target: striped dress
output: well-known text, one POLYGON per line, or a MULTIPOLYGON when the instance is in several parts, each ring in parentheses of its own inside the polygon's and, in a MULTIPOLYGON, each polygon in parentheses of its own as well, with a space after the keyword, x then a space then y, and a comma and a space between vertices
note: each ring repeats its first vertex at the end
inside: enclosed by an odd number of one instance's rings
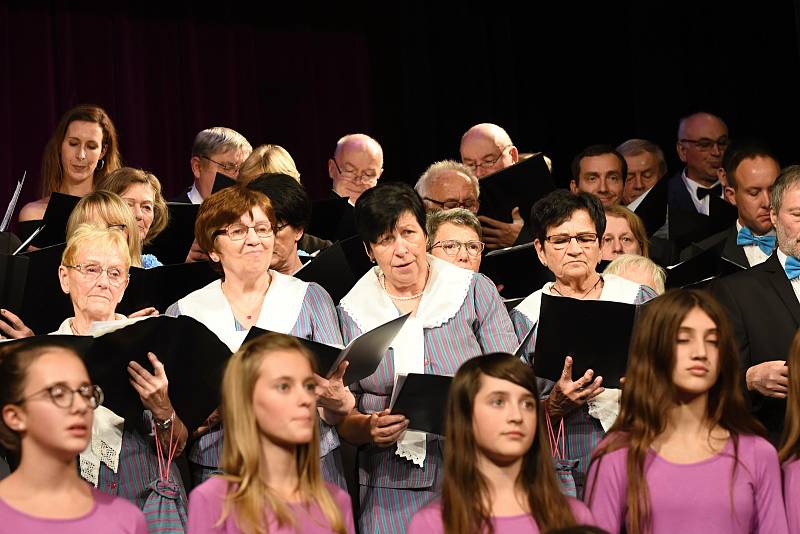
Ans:
MULTIPOLYGON (((266 294, 256 327, 287 334, 335 346, 343 346, 335 308, 331 298, 323 288, 315 283, 307 283, 271 270, 272 281, 266 294)), ((235 319, 218 280, 182 299, 168 308, 166 316, 189 315, 203 323, 234 351, 238 350, 248 331, 235 319)), ((191 444, 188 457, 192 468, 193 485, 197 485, 219 472, 224 434, 220 423, 191 444)), ((335 428, 319 419, 321 467, 325 480, 346 489, 341 458, 338 449, 340 443, 335 428)))
MULTIPOLYGON (((464 361, 472 357, 491 352, 514 352, 518 343, 510 319, 493 283, 482 274, 475 274, 428 256, 432 267, 429 288, 446 277, 468 275, 463 292, 446 291, 440 292, 425 290, 419 306, 418 315, 427 325, 433 322, 436 326, 423 328, 424 344, 424 372, 428 374, 453 375, 464 361), (455 302, 454 313, 448 317, 423 317, 424 309, 429 307, 431 297, 455 302)), ((438 497, 441 489, 443 459, 442 438, 428 434, 426 438, 426 454, 422 468, 396 455, 396 446, 384 448, 368 445, 358 448, 360 497, 359 531, 366 533, 402 533, 416 511, 438 497)), ((357 402, 357 409, 364 414, 380 411, 389 407, 395 373, 394 355, 391 347, 376 372, 351 387, 357 402)), ((338 307, 344 341, 348 342, 363 332, 363 313, 369 313, 368 302, 363 302, 359 310, 353 311, 356 306, 348 302, 350 292, 338 307)), ((377 282, 376 270, 366 274, 356 286, 367 284, 372 306, 392 315, 401 315, 377 282)))
MULTIPOLYGON (((565 453, 569 463, 575 464, 573 475, 578 499, 582 497, 591 454, 605 434, 600 421, 589 415, 588 406, 584 405, 564 417, 565 433, 565 453)), ((655 292, 647 286, 636 284, 615 275, 603 275, 604 283, 599 300, 612 301, 640 305, 657 296, 655 292)), ((528 297, 509 313, 520 342, 529 331, 538 324, 539 312, 538 306, 543 292, 549 294, 552 283, 548 282, 545 286, 528 297)), ((523 349, 524 359, 532 365, 536 336, 534 332, 523 349)), ((550 380, 539 378, 537 384, 541 398, 547 398, 555 383, 550 380)))

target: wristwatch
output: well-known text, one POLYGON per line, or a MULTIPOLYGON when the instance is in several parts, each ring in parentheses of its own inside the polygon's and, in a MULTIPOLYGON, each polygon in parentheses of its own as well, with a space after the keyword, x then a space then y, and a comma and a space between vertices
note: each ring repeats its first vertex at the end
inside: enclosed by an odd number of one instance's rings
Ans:
POLYGON ((163 431, 169 430, 172 425, 175 414, 174 415, 174 411, 170 416, 170 417, 164 420, 160 420, 154 417, 154 423, 157 429, 163 431))

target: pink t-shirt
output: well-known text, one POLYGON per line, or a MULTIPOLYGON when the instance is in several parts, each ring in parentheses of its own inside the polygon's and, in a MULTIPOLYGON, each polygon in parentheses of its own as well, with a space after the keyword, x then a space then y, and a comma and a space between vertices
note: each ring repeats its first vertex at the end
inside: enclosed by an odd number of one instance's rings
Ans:
MULTIPOLYGON (((233 515, 229 515, 221 525, 215 526, 222 514, 224 499, 227 492, 227 481, 221 477, 212 477, 197 487, 191 492, 189 500, 189 514, 187 534, 240 534, 233 515)), ((288 505, 296 518, 296 527, 287 526, 279 529, 276 522, 270 521, 269 528, 270 534, 328 534, 332 532, 318 507, 314 504, 310 509, 301 503, 288 505)), ((347 531, 351 534, 355 533, 350 496, 336 485, 326 483, 327 488, 341 511, 347 531)))
POLYGON ((783 483, 785 506, 789 530, 791 534, 800 533, 800 460, 795 460, 788 463, 783 466, 783 483))
POLYGON ((81 517, 70 519, 54 519, 35 517, 19 511, 13 508, 0 499, 0 533, 53 534, 88 534, 92 533, 125 534, 147 534, 147 527, 143 513, 133 504, 125 499, 108 495, 92 488, 94 504, 90 512, 81 517))
MULTIPOLYGON (((408 526, 406 534, 444 534, 444 529, 441 511, 441 501, 436 501, 415 514, 408 526)), ((521 515, 491 518, 495 534, 516 534, 520 533, 531 534, 539 534, 540 530, 533 517, 529 513, 521 515)), ((581 502, 571 497, 567 497, 568 503, 578 525, 596 525, 589 509, 581 502)))
MULTIPOLYGON (((678 464, 667 461, 651 450, 645 461, 645 477, 648 486, 653 534, 700 532, 704 534, 787 534, 787 524, 781 488, 781 473, 776 450, 766 439, 750 435, 739 436, 738 458, 735 479, 731 480, 734 466, 733 440, 729 439, 723 450, 710 458, 690 464, 678 464)), ((585 498, 599 526, 611 532, 619 532, 628 520, 627 497, 627 448, 621 448, 603 456, 600 461, 594 461, 590 468, 585 498)))

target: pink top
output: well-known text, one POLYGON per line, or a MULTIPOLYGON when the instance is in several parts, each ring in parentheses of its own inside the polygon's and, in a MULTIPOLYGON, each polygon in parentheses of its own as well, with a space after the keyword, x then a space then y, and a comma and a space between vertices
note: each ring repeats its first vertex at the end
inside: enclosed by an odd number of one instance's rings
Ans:
POLYGON ((67 534, 107 533, 112 534, 148 534, 147 526, 142 512, 128 500, 108 495, 92 488, 94 504, 91 510, 84 516, 71 519, 56 519, 42 518, 29 515, 13 508, 0 499, 0 531, 9 533, 48 534, 54 533, 67 534))
MULTIPOLYGON (((677 464, 669 462, 651 451, 645 462, 645 476, 649 492, 652 527, 652 534, 699 532, 705 534, 743 534, 748 533, 781 534, 788 532, 781 488, 781 474, 776 450, 765 439, 755 436, 739 436, 738 461, 733 482, 731 476, 734 466, 733 443, 730 439, 721 452, 705 460, 689 464, 677 464)), ((627 448, 622 448, 606 455, 591 464, 585 496, 599 527, 612 532, 619 532, 627 518, 627 481, 626 466, 627 448)))
MULTIPOLYGON (((406 534, 444 534, 444 529, 441 511, 441 501, 436 501, 415 514, 408 526, 406 534)), ((540 531, 532 515, 527 514, 513 516, 493 517, 492 522, 495 534, 516 534, 520 533, 531 534, 539 534, 540 531)), ((581 502, 571 497, 567 497, 568 503, 578 525, 595 525, 594 519, 588 508, 581 502)))
MULTIPOLYGON (((237 534, 241 532, 237 527, 233 515, 229 515, 221 525, 215 526, 222 514, 224 498, 227 492, 227 481, 221 477, 215 476, 196 487, 190 494, 187 534, 237 534)), ((318 506, 314 505, 309 509, 306 505, 292 502, 289 506, 294 513, 297 525, 279 528, 276 522, 271 519, 268 526, 270 534, 329 534, 333 531, 327 524, 318 506)), ((342 513, 347 532, 351 534, 355 533, 350 496, 337 486, 326 482, 326 486, 342 513)))
POLYGON ((794 461, 784 464, 783 469, 784 480, 783 481, 784 497, 786 508, 786 512, 790 534, 800 534, 800 460, 795 459, 794 461))

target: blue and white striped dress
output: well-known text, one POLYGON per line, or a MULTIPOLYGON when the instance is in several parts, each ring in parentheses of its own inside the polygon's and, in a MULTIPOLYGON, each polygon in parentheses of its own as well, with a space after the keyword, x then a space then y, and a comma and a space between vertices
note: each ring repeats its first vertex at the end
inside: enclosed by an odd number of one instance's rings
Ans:
MULTIPOLYGON (((571 412, 564 417, 565 431, 565 453, 568 460, 577 463, 573 474, 578 499, 582 497, 591 454, 601 439, 605 436, 605 432, 599 420, 589 415, 588 406, 584 406, 571 412)), ((605 274, 603 278, 604 282, 602 291, 598 300, 611 301, 638 305, 647 302, 658 295, 647 286, 637 284, 615 275, 605 274)), ((509 313, 518 337, 521 342, 529 331, 539 323, 539 308, 542 292, 549 294, 553 283, 549 281, 544 287, 530 295, 509 313)), ((532 364, 536 338, 535 331, 523 349, 526 361, 532 364)), ((538 379, 539 392, 542 399, 548 397, 554 385, 552 381, 545 379, 538 379)))
MULTIPOLYGON (((331 298, 323 288, 315 283, 310 283, 270 270, 272 281, 266 295, 256 326, 263 329, 287 334, 335 346, 343 346, 335 308, 331 298)), ((233 312, 222 291, 220 281, 217 280, 173 304, 165 313, 170 316, 189 315, 203 323, 234 351, 238 350, 247 332, 235 319, 233 312)), ((192 467, 194 485, 199 484, 219 471, 223 441, 222 425, 218 425, 192 444, 188 457, 192 467)), ((338 448, 340 443, 335 428, 320 420, 320 450, 322 471, 324 479, 347 490, 338 448)))
MULTIPOLYGON (((491 352, 514 352, 518 343, 510 319, 493 283, 482 274, 476 274, 428 256, 432 268, 429 283, 420 301, 417 316, 423 323, 424 355, 424 372, 428 374, 453 375, 464 361, 472 357, 491 352)), ((360 494, 360 531, 366 533, 403 533, 414 513, 440 495, 443 460, 443 441, 439 436, 427 435, 425 459, 422 468, 396 455, 396 446, 385 448, 368 445, 360 447, 358 453, 360 494)), ((364 328, 380 316, 379 322, 401 315, 380 285, 375 267, 361 279, 338 307, 344 341, 348 342, 370 328, 364 328), (359 292, 358 303, 350 297, 359 292)), ((357 399, 357 409, 364 414, 380 411, 389 407, 396 372, 394 350, 390 348, 374 374, 350 387, 357 399)))

